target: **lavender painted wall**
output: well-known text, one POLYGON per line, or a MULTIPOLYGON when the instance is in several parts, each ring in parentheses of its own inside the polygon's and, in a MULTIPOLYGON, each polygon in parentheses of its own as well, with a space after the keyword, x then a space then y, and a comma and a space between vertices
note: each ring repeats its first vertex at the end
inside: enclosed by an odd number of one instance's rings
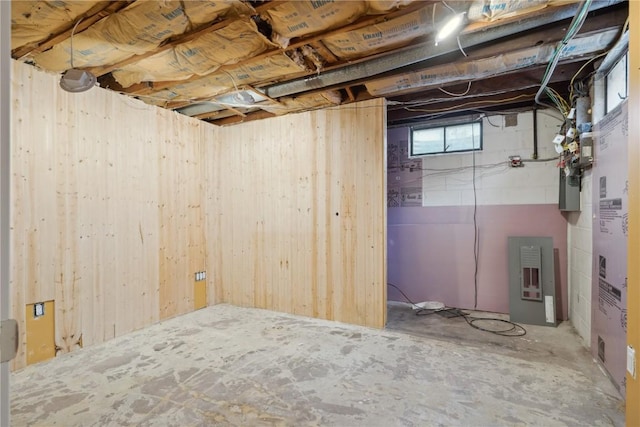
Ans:
MULTIPOLYGON (((557 318, 565 320, 568 316, 567 268, 567 221, 558 208, 558 174, 555 162, 541 163, 529 163, 523 168, 511 168, 502 164, 510 154, 527 158, 532 146, 533 134, 532 112, 517 114, 517 126, 509 126, 501 116, 493 116, 483 127, 483 151, 475 154, 475 160, 469 153, 422 157, 422 207, 388 206, 388 281, 399 287, 414 301, 440 301, 451 307, 474 308, 474 239, 472 170, 469 165, 489 165, 490 169, 477 169, 476 184, 478 207, 476 216, 480 240, 478 271, 478 310, 509 313, 509 297, 507 236, 548 236, 553 238, 556 255, 556 272, 557 318), (448 168, 452 173, 438 172, 448 168)), ((538 130, 540 141, 551 141, 558 129, 559 120, 551 116, 538 114, 538 130)), ((390 169, 387 180, 395 180, 394 185, 407 186, 416 184, 415 172, 399 174, 390 169)), ((388 131, 388 144, 407 144, 408 128, 395 128, 388 131)), ((551 158, 556 156, 551 144, 540 144, 540 158, 551 158)), ((404 301, 404 297, 390 286, 388 293, 388 300, 404 301)), ((404 158, 396 159, 397 164, 406 163, 404 158)))
MULTIPOLYGON (((388 210, 388 281, 398 286, 414 301, 440 301, 451 307, 474 308, 473 206, 438 207, 399 208, 388 210)), ((499 205, 478 207, 477 218, 480 240, 478 271, 478 309, 494 312, 509 313, 509 299, 507 236, 552 236, 557 254, 557 278, 561 282, 556 284, 558 318, 567 319, 567 227, 565 218, 555 205, 542 205, 499 205)), ((403 297, 394 289, 389 288, 388 300, 404 301, 403 297)))

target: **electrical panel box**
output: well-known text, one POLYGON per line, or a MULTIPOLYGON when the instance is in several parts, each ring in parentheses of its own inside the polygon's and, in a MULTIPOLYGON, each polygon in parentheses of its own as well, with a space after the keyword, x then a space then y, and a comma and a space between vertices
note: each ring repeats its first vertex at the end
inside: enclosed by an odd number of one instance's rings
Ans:
POLYGON ((517 237, 508 237, 509 285, 509 298, 510 320, 517 323, 551 326, 557 326, 556 313, 555 270, 553 242, 551 237, 517 237))
POLYGON ((564 169, 560 168, 559 171, 560 175, 559 184, 559 209, 562 211, 580 211, 580 178, 576 176, 566 176, 564 169))
POLYGON ((538 246, 520 246, 520 268, 521 299, 525 300, 542 301, 542 293, 540 272, 541 270, 541 248, 538 246))

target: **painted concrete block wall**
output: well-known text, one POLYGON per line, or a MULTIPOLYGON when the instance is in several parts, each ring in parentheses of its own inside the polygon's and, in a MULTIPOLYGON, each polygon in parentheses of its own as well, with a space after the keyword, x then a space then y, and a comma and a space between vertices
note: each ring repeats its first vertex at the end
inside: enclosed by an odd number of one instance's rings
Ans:
MULTIPOLYGON (((423 206, 446 206, 473 205, 473 165, 475 159, 476 171, 475 183, 478 205, 533 204, 555 204, 558 200, 558 174, 555 162, 528 163, 522 168, 510 168, 507 164, 508 156, 519 155, 523 159, 531 159, 533 152, 533 112, 517 114, 517 126, 506 126, 504 116, 493 116, 483 119, 483 150, 474 154, 466 153, 429 156, 421 158, 424 171, 423 180, 423 206), (454 169, 448 174, 443 174, 442 169, 454 169)), ((557 157, 551 142, 557 132, 561 123, 554 113, 538 111, 539 159, 557 157)))
MULTIPOLYGON (((592 266, 593 242, 592 237, 594 210, 592 199, 592 170, 585 170, 581 185, 581 212, 572 212, 567 215, 567 224, 569 259, 569 317, 576 330, 582 339, 585 346, 589 347, 591 342, 592 284, 592 266)), ((605 90, 604 79, 598 79, 593 82, 591 95, 592 101, 592 119, 594 124, 600 121, 605 115, 605 90)))
MULTIPOLYGON (((422 158, 423 178, 423 208, 388 208, 388 280, 398 286, 415 301, 436 300, 451 306, 470 308, 476 307, 475 288, 474 240, 474 211, 473 166, 475 161, 475 181, 477 204, 475 218, 479 231, 478 287, 477 308, 481 310, 509 313, 508 298, 507 237, 513 235, 552 236, 557 254, 556 258, 557 317, 565 319, 568 315, 567 270, 567 220, 558 209, 558 171, 555 160, 556 154, 551 141, 561 125, 560 117, 552 112, 538 111, 539 159, 553 158, 549 162, 531 162, 520 168, 511 168, 508 163, 508 156, 518 155, 525 159, 531 158, 533 151, 533 111, 517 114, 517 126, 508 126, 504 116, 493 116, 483 119, 483 152, 428 156, 422 158)), ((408 129, 391 129, 388 134, 388 142, 406 137, 408 129)), ((402 301, 403 297, 391 288, 388 299, 402 301)))
POLYGON ((585 346, 589 347, 591 332, 592 286, 592 237, 593 221, 592 184, 592 175, 590 169, 583 175, 581 194, 581 212, 570 212, 567 216, 568 250, 569 254, 569 317, 576 330, 582 339, 585 346))

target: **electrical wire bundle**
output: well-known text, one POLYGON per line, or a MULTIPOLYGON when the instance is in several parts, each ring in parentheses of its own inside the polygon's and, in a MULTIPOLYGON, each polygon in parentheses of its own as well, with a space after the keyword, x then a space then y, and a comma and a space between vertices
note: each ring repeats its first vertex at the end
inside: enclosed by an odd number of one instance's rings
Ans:
POLYGON ((491 333, 497 335, 511 337, 520 337, 526 335, 526 329, 520 325, 508 320, 491 317, 473 317, 468 313, 454 307, 445 307, 441 309, 431 309, 423 308, 414 302, 397 286, 391 283, 387 284, 399 291, 403 296, 414 308, 416 316, 428 315, 440 312, 447 312, 453 315, 449 317, 462 317, 468 325, 478 330, 491 333), (502 324, 506 324, 506 328, 496 329, 492 329, 478 325, 481 322, 497 322, 502 324))
POLYGON ((555 50, 543 76, 542 82, 535 98, 535 102, 545 106, 554 107, 544 103, 540 100, 541 95, 544 93, 551 99, 557 109, 566 117, 570 109, 570 105, 554 90, 547 86, 556 67, 560 59, 562 51, 571 39, 572 40, 578 32, 586 19, 592 0, 586 0, 581 5, 580 10, 571 23, 567 32, 555 50))

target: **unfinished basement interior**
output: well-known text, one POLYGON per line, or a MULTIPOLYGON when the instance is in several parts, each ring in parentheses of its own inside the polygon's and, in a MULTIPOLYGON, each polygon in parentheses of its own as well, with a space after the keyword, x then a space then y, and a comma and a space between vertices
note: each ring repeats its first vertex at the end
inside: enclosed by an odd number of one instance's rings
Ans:
POLYGON ((640 346, 640 56, 640 3, 620 0, 193 0, 41 1, 0 0, 0 426, 472 426, 640 426, 640 383, 637 350, 640 346))

